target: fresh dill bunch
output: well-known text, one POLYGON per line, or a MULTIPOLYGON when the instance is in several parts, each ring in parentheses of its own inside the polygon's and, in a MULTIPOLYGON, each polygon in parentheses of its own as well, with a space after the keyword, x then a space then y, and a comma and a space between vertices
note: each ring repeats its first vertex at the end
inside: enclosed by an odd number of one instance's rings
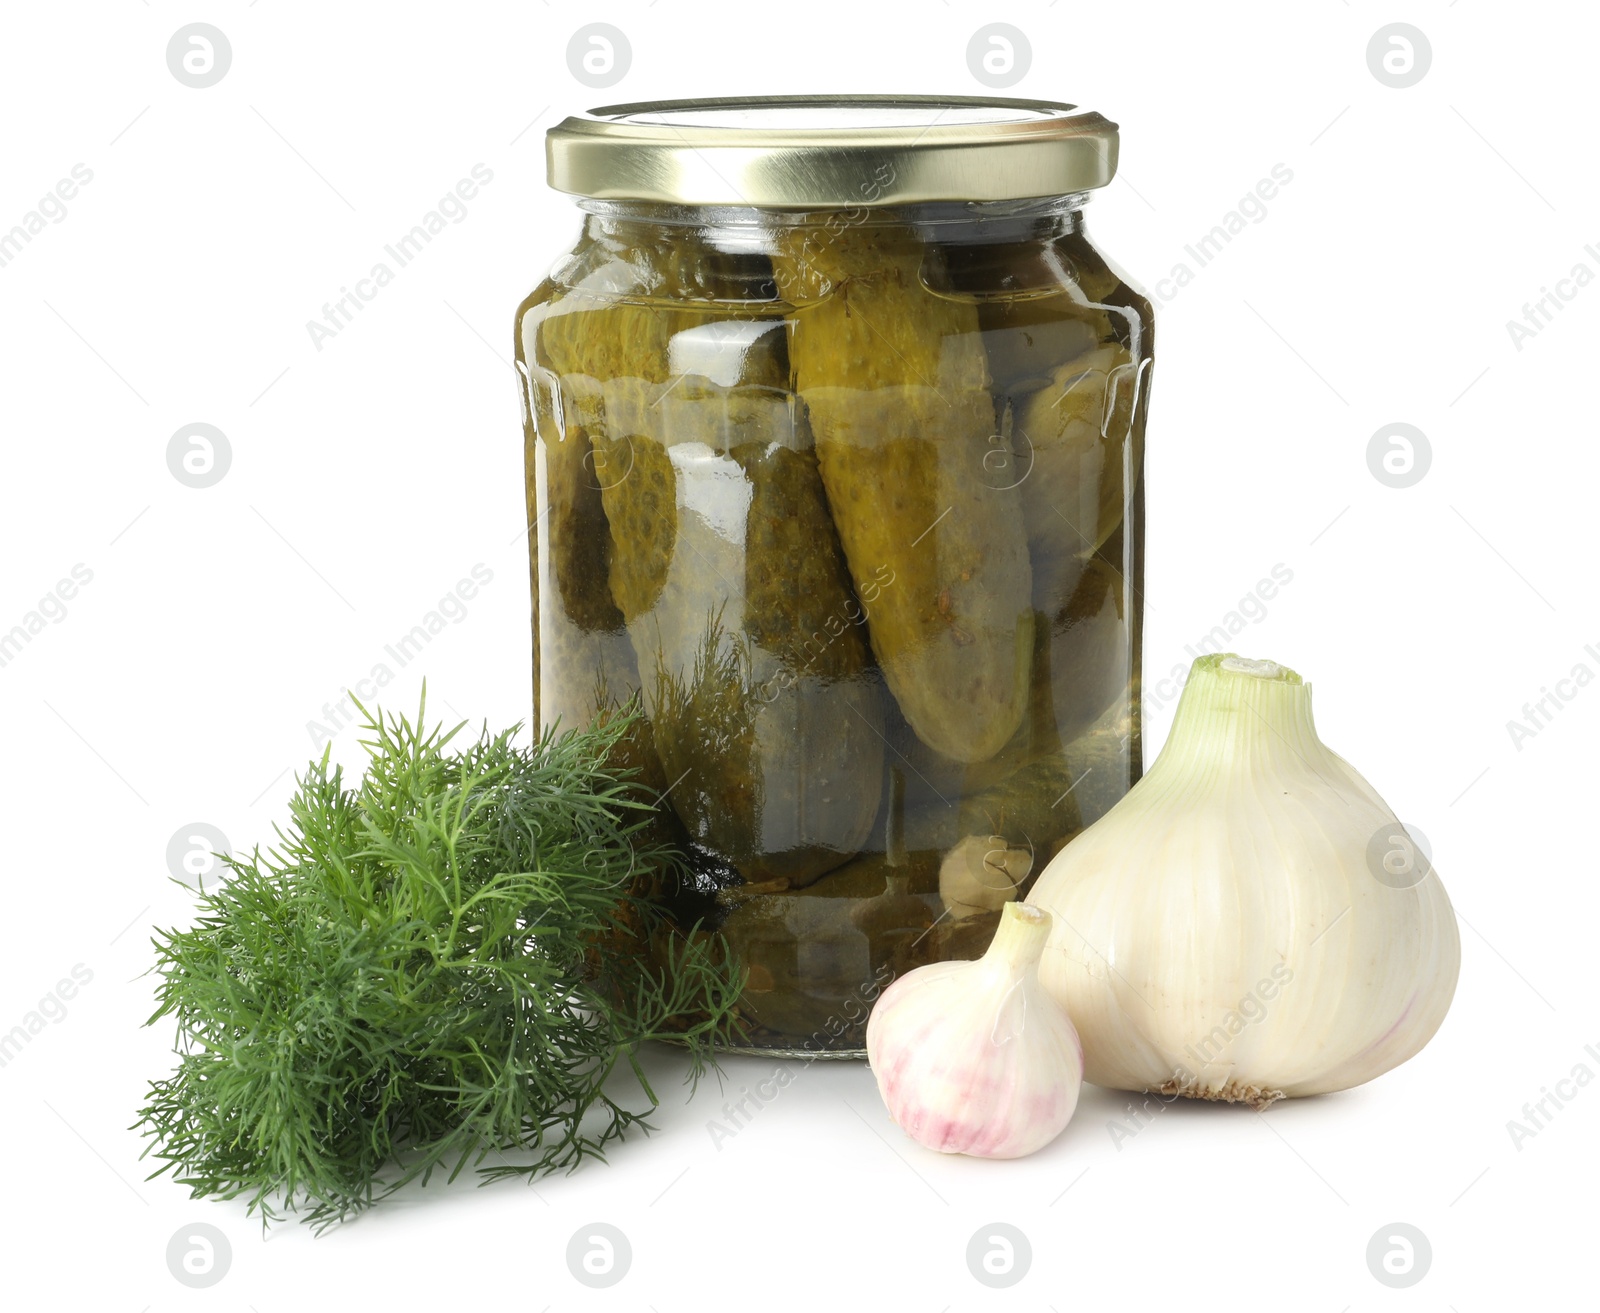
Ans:
POLYGON ((669 933, 650 890, 678 873, 678 854, 652 838, 653 802, 625 764, 639 711, 629 706, 591 727, 517 747, 514 730, 453 748, 456 730, 423 730, 425 702, 416 722, 367 714, 369 766, 353 790, 326 754, 301 777, 276 849, 227 862, 232 875, 204 898, 195 925, 157 934, 158 1006, 149 1023, 176 1018, 179 1064, 172 1076, 152 1083, 136 1127, 153 1141, 145 1150, 196 1196, 245 1197, 265 1222, 297 1209, 319 1230, 442 1168, 454 1179, 469 1162, 490 1178, 573 1168, 645 1121, 658 1102, 635 1057, 641 1042, 665 1037, 687 1044, 692 1080, 733 1029, 739 982, 706 936, 669 933), (606 1081, 623 1066, 632 1070, 650 1106, 633 1108, 607 1094, 606 1081))

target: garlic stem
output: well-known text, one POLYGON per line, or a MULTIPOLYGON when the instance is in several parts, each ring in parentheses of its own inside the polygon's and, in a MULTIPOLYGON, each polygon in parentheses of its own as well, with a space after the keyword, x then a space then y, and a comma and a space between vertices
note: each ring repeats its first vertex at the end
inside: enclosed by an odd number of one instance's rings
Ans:
POLYGON ((1180 777, 1190 783, 1208 781, 1220 772, 1241 767, 1263 767, 1287 757, 1319 771, 1326 764, 1334 779, 1343 775, 1334 764, 1339 760, 1317 738, 1311 707, 1311 688, 1295 671, 1271 661, 1258 661, 1231 656, 1205 656, 1196 661, 1176 712, 1167 744, 1146 774, 1151 790, 1180 777))
POLYGON ((1039 962, 1049 938, 1052 921, 1050 914, 1042 908, 1029 904, 1010 902, 1003 905, 1000 924, 984 958, 1016 970, 1039 962))
POLYGON ((1246 674, 1263 678, 1275 678, 1284 672, 1284 667, 1272 660, 1246 658, 1229 654, 1220 661, 1219 669, 1230 672, 1246 674))

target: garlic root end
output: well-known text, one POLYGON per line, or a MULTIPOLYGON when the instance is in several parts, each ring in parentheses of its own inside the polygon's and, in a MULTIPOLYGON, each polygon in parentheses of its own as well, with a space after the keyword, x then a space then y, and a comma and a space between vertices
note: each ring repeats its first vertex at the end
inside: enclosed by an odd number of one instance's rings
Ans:
POLYGON ((1283 1091, 1230 1080, 1226 1085, 1215 1089, 1197 1087, 1193 1082, 1180 1082, 1173 1077, 1156 1087, 1155 1093, 1201 1100, 1246 1104, 1259 1113, 1286 1096, 1283 1091))

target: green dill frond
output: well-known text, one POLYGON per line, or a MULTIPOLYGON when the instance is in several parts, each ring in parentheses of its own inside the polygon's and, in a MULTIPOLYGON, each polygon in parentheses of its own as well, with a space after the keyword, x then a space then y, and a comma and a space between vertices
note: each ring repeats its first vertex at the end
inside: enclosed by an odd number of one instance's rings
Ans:
POLYGON ((353 789, 326 756, 300 776, 275 848, 228 860, 231 877, 203 897, 195 924, 156 936, 157 1007, 149 1022, 176 1020, 178 1069, 152 1084, 136 1127, 152 1140, 146 1152, 196 1196, 243 1198, 267 1220, 296 1209, 319 1229, 352 1216, 410 1181, 478 1166, 487 1179, 571 1169, 645 1122, 657 1099, 644 1083, 649 1108, 628 1108, 606 1093, 607 1079, 624 1063, 640 1076, 633 1053, 645 1040, 670 1038, 688 1045, 691 1077, 730 1035, 739 985, 707 936, 668 934, 648 891, 678 869, 678 853, 653 838, 653 804, 617 751, 639 715, 635 705, 589 728, 517 746, 516 729, 456 746, 460 728, 423 730, 425 705, 416 721, 364 711, 368 768, 353 789))

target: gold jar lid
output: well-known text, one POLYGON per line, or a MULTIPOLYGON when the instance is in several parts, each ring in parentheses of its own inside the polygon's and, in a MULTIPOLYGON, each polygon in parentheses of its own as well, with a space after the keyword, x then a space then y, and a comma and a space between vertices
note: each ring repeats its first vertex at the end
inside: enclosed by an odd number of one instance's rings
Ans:
POLYGON ((548 180, 556 190, 597 199, 798 209, 890 205, 936 201, 995 201, 1067 194, 1104 186, 1116 173, 1118 126, 1094 112, 1055 102, 997 98, 863 95, 729 98, 610 105, 568 118, 547 133, 548 180))

